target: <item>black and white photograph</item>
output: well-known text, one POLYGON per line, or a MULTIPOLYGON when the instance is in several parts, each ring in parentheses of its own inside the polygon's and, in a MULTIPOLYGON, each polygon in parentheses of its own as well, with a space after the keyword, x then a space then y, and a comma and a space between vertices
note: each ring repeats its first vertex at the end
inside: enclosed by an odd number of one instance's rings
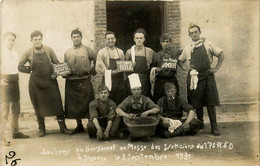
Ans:
POLYGON ((1 166, 174 166, 260 166, 259 151, 259 122, 260 80, 259 37, 260 5, 258 0, 0 0, 0 44, 1 54, 0 67, 1 161, 1 166))

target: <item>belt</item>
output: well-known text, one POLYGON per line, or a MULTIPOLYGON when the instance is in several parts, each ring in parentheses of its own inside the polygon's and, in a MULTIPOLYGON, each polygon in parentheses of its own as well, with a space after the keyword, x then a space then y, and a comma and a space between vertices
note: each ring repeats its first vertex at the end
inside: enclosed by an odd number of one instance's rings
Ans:
POLYGON ((67 76, 72 77, 82 77, 89 76, 89 73, 75 74, 74 73, 67 76))

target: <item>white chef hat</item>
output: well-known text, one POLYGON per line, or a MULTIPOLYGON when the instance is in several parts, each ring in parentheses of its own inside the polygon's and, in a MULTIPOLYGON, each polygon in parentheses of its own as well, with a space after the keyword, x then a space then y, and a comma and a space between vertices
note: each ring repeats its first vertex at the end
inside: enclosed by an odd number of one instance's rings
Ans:
POLYGON ((140 79, 138 74, 134 73, 135 74, 132 74, 128 76, 130 84, 131 89, 139 87, 143 87, 141 85, 140 79))

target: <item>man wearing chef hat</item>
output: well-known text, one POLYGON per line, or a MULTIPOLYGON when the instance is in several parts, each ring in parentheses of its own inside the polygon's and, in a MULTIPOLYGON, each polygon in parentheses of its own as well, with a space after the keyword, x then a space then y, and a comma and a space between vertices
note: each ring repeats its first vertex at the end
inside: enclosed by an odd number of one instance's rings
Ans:
POLYGON ((160 112, 160 108, 158 105, 154 104, 152 100, 148 97, 145 96, 141 94, 142 92, 140 79, 138 75, 139 74, 133 73, 135 74, 128 75, 132 94, 133 95, 131 95, 124 99, 122 103, 117 107, 116 112, 120 117, 121 124, 122 122, 122 117, 129 118, 127 119, 132 119, 134 118, 136 114, 141 114, 141 117, 146 117, 149 115, 151 115, 156 114, 160 112))

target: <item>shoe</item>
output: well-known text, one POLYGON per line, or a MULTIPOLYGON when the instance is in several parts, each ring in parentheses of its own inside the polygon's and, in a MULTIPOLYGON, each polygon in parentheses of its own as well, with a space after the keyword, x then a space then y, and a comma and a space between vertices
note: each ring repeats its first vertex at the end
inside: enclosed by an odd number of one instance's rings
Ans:
POLYGON ((78 125, 73 131, 73 134, 80 133, 80 132, 84 132, 84 128, 82 124, 78 125))
POLYGON ((68 135, 73 135, 74 133, 74 132, 66 128, 62 129, 59 131, 63 134, 68 135))
POLYGON ((124 136, 123 132, 119 132, 118 134, 117 132, 116 138, 119 139, 123 139, 124 137, 124 136))
POLYGON ((41 137, 45 136, 45 130, 39 130, 38 133, 38 137, 41 137))
POLYGON ((213 128, 211 132, 213 135, 220 135, 220 131, 216 128, 213 128))
POLYGON ((17 133, 12 135, 12 138, 15 139, 21 139, 28 138, 31 136, 27 135, 26 135, 20 132, 17 133))
POLYGON ((64 119, 60 119, 59 118, 58 123, 60 127, 60 133, 67 135, 71 135, 74 134, 73 131, 69 130, 66 126, 65 121, 64 119))

